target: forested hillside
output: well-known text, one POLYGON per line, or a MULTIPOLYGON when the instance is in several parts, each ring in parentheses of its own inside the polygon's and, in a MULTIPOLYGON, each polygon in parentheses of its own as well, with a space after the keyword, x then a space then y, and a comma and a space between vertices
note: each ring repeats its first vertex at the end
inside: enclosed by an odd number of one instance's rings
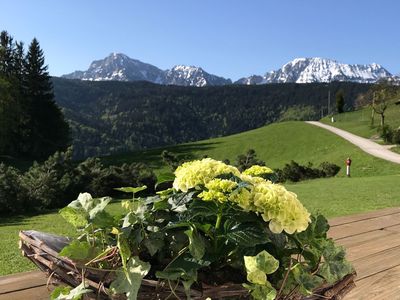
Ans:
MULTIPOLYGON (((370 85, 341 82, 336 82, 329 85, 317 83, 307 84, 274 84, 254 86, 232 85, 217 87, 184 87, 159 85, 146 82, 93 82, 53 78, 54 90, 57 102, 63 109, 72 129, 74 142, 75 156, 80 158, 95 155, 102 155, 174 144, 227 135, 253 129, 278 120, 281 113, 291 106, 300 104, 313 106, 318 113, 323 109, 326 115, 328 88, 333 96, 341 88, 344 93, 347 107, 350 108, 358 94, 366 91, 370 85)), ((331 108, 334 106, 332 95, 331 108)))

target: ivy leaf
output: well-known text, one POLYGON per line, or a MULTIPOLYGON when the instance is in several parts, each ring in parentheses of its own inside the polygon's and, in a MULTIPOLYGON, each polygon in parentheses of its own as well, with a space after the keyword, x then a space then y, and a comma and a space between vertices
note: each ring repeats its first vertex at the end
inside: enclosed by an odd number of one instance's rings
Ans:
POLYGON ((266 283, 262 285, 256 284, 251 285, 247 284, 243 284, 243 286, 251 291, 251 293, 252 299, 257 300, 273 300, 275 299, 277 294, 276 289, 272 287, 271 283, 267 281, 266 283))
POLYGON ((118 237, 117 246, 119 250, 119 253, 121 257, 123 267, 126 269, 127 269, 127 262, 131 255, 131 251, 127 240, 122 234, 118 234, 118 237))
POLYGON ((275 272, 279 266, 279 261, 277 260, 265 250, 263 250, 255 256, 244 256, 244 261, 247 273, 247 280, 252 283, 257 284, 263 285, 267 283, 267 279, 266 274, 270 274, 275 272))
POLYGON ((150 255, 153 256, 155 253, 163 248, 165 244, 163 239, 164 237, 164 235, 160 232, 154 232, 156 233, 151 233, 149 234, 147 239, 144 242, 145 247, 148 249, 150 255))
POLYGON ((102 198, 96 199, 92 199, 93 201, 93 208, 92 208, 88 211, 89 215, 89 217, 92 221, 95 218, 98 213, 103 212, 105 208, 111 200, 111 198, 109 197, 104 197, 102 198))
POLYGON ((298 263, 298 264, 294 266, 289 274, 288 283, 292 282, 293 281, 298 285, 301 293, 307 295, 311 295, 313 290, 318 287, 323 283, 323 279, 322 278, 317 276, 313 276, 302 264, 298 263))
POLYGON ((197 231, 197 230, 192 227, 184 232, 188 237, 189 239, 189 251, 193 257, 199 260, 204 256, 205 252, 205 243, 203 238, 197 231))
POLYGON ((141 261, 137 256, 131 257, 127 264, 126 270, 119 269, 116 273, 116 279, 111 283, 110 287, 110 291, 114 294, 121 294, 126 293, 127 300, 136 300, 139 289, 141 285, 142 279, 146 276, 152 266, 149 263, 141 261))
POLYGON ((84 241, 75 240, 66 246, 60 251, 59 255, 62 256, 67 257, 73 260, 78 261, 86 262, 91 260, 93 258, 100 253, 99 249, 96 248, 90 245, 88 242, 84 241))
POLYGON ((331 239, 325 241, 324 249, 323 250, 323 254, 324 262, 320 268, 318 274, 324 278, 325 278, 328 283, 332 283, 337 281, 343 278, 344 276, 354 271, 352 267, 345 257, 345 249, 341 246, 336 246, 331 239))
POLYGON ((84 282, 83 282, 72 290, 70 287, 64 288, 66 287, 59 287, 54 290, 51 295, 50 299, 55 300, 80 300, 84 294, 92 292, 92 290, 91 289, 87 289, 84 282))
POLYGON ((76 228, 83 228, 87 226, 88 224, 87 217, 88 217, 86 212, 81 208, 79 209, 67 206, 59 211, 60 214, 65 220, 76 228))
POLYGON ((267 243, 271 239, 269 239, 266 231, 255 223, 238 223, 229 219, 224 225, 225 231, 225 237, 230 241, 236 244, 240 247, 254 247, 255 245, 267 243))

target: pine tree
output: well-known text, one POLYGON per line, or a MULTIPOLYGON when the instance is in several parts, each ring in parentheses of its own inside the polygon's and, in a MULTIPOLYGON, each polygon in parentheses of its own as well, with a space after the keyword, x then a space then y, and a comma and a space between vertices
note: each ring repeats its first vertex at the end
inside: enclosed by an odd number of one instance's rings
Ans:
POLYGON ((30 118, 28 123, 29 135, 27 143, 29 146, 29 154, 34 158, 45 158, 56 151, 65 149, 69 143, 69 127, 65 120, 61 111, 54 101, 54 97, 52 85, 45 62, 43 52, 36 38, 34 38, 29 47, 25 60, 24 91, 27 103, 27 111, 30 118))
POLYGON ((343 90, 339 90, 336 94, 336 107, 337 111, 339 114, 344 112, 344 106, 345 102, 344 98, 344 94, 343 90))

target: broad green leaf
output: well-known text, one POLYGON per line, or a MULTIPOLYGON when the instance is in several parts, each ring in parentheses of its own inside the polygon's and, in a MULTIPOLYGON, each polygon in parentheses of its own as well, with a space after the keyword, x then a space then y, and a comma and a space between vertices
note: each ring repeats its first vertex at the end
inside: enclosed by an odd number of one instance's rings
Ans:
POLYGON ((127 193, 133 193, 133 195, 136 193, 144 190, 147 189, 147 186, 143 185, 145 186, 137 187, 127 187, 115 188, 115 190, 116 190, 127 193))
POLYGON ((67 257, 73 260, 86 262, 90 260, 95 257, 95 256, 101 252, 100 250, 92 246, 86 241, 83 241, 75 240, 66 246, 60 251, 59 255, 62 256, 67 257))
POLYGON ((192 217, 193 218, 199 216, 205 217, 218 215, 219 209, 216 203, 212 201, 206 201, 195 199, 190 205, 188 208, 188 212, 191 218, 192 217))
POLYGON ((102 212, 111 200, 111 198, 109 197, 102 197, 104 198, 94 199, 93 200, 93 209, 92 207, 89 211, 88 210, 90 219, 94 219, 98 213, 102 212))
POLYGON ((225 237, 230 241, 236 244, 240 247, 254 247, 255 245, 267 243, 269 239, 266 231, 255 223, 237 223, 231 220, 224 223, 225 233, 225 237))
POLYGON ((279 266, 279 261, 277 260, 265 250, 263 250, 255 256, 244 256, 244 261, 247 273, 247 278, 249 282, 256 284, 262 284, 260 285, 266 284, 267 280, 266 274, 270 274, 275 272, 279 266))
POLYGON ((189 250, 192 256, 195 258, 200 260, 204 255, 205 253, 205 243, 203 238, 197 231, 197 230, 192 227, 191 228, 185 231, 184 233, 188 236, 189 240, 189 250))
POLYGON ((303 265, 299 263, 293 267, 290 273, 289 272, 289 277, 287 282, 289 283, 293 280, 290 278, 293 278, 296 283, 299 287, 300 292, 304 295, 310 295, 314 289, 318 287, 322 284, 324 280, 321 277, 312 275, 303 265))
POLYGON ((75 227, 78 228, 83 228, 87 226, 88 224, 87 218, 88 216, 86 212, 81 208, 79 209, 67 206, 68 207, 65 207, 59 211, 60 215, 69 223, 75 227))
POLYGON ((62 286, 57 286, 53 291, 50 296, 50 298, 51 300, 60 299, 59 297, 65 296, 69 294, 72 289, 72 287, 68 286, 64 286, 60 285, 62 286))
POLYGON ((146 276, 152 266, 149 263, 141 261, 137 256, 131 257, 127 264, 127 268, 126 271, 119 269, 116 273, 116 279, 111 283, 110 287, 110 291, 114 294, 121 294, 126 293, 127 300, 136 300, 139 289, 141 285, 142 279, 146 276))
POLYGON ((164 200, 160 200, 153 203, 153 210, 157 211, 160 210, 165 210, 170 208, 171 206, 168 202, 168 200, 166 199, 162 199, 164 200))
POLYGON ((93 292, 91 289, 87 289, 84 282, 82 282, 82 283, 73 289, 69 288, 65 288, 55 289, 51 295, 51 299, 54 300, 80 300, 84 294, 88 293, 93 292))

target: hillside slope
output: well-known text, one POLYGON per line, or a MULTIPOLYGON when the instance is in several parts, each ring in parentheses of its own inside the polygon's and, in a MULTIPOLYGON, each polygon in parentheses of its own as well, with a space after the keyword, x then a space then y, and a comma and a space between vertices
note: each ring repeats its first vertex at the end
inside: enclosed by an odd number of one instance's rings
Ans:
POLYGON ((260 159, 264 160, 269 167, 279 168, 292 160, 305 164, 310 162, 317 166, 324 161, 332 162, 342 167, 338 176, 345 176, 343 168, 345 159, 349 156, 353 159, 352 172, 353 177, 400 174, 400 166, 368 155, 355 146, 332 133, 320 128, 301 122, 285 122, 272 124, 268 126, 234 135, 175 146, 102 158, 107 163, 119 163, 137 161, 142 161, 156 169, 158 173, 168 171, 161 160, 160 154, 165 149, 187 159, 201 158, 205 155, 219 160, 228 159, 233 163, 238 154, 242 154, 249 149, 254 149, 260 159))

